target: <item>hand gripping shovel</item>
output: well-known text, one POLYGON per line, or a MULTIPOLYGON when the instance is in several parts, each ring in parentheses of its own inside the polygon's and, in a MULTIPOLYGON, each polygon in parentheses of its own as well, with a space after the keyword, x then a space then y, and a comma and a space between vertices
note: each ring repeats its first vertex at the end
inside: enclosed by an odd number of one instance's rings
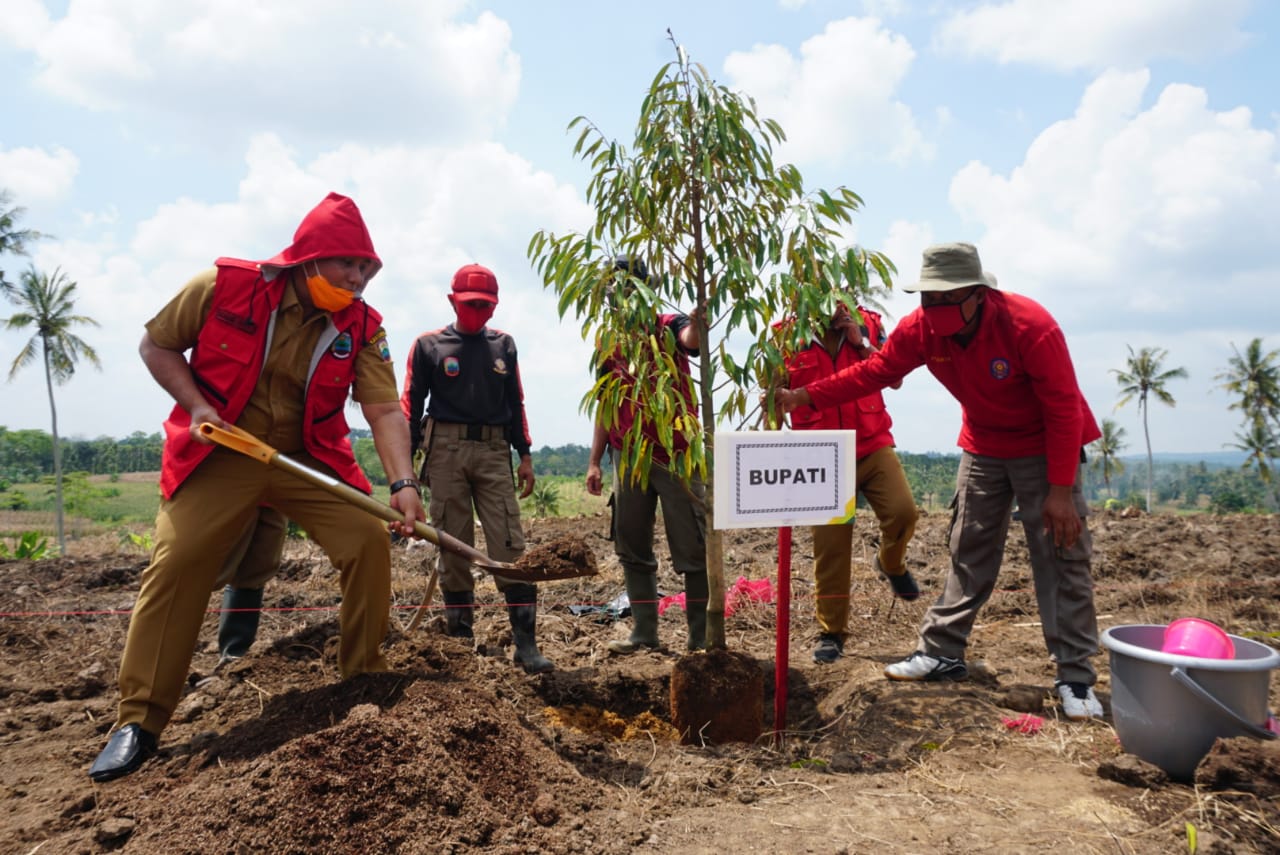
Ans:
MULTIPOLYGON (((401 522, 404 516, 393 508, 336 479, 307 467, 285 456, 252 435, 234 426, 221 427, 205 422, 198 427, 201 435, 219 444, 291 473, 358 507, 372 515, 389 522, 401 522)), ((595 575, 597 571, 593 557, 587 552, 586 561, 575 554, 576 561, 554 561, 555 566, 541 566, 536 563, 538 550, 532 550, 515 563, 496 561, 477 549, 420 521, 415 523, 414 530, 416 534, 443 549, 466 558, 481 569, 508 579, 530 582, 549 581, 595 575)))

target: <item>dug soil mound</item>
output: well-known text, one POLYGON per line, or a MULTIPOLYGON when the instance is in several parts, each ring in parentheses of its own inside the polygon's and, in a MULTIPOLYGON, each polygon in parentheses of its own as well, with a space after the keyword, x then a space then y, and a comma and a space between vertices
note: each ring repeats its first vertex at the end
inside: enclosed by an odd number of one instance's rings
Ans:
MULTIPOLYGON (((486 575, 478 576, 475 647, 444 635, 438 601, 413 631, 407 629, 427 590, 434 546, 396 546, 390 672, 337 680, 337 575, 310 542, 289 542, 281 574, 269 585, 258 643, 246 658, 216 670, 217 597, 212 598, 185 695, 156 755, 131 777, 97 786, 85 774, 115 721, 115 672, 145 556, 133 551, 88 554, 82 543, 63 559, 0 562, 0 853, 498 852, 505 853, 919 852, 1280 853, 1280 757, 1275 744, 1246 739, 1221 740, 1201 765, 1194 784, 1170 782, 1159 770, 1123 752, 1109 721, 1072 723, 1059 716, 1020 530, 1012 534, 998 591, 981 614, 968 653, 972 679, 958 684, 898 684, 884 680, 882 667, 914 649, 918 622, 945 577, 946 516, 925 515, 909 551, 910 569, 927 592, 917 603, 902 603, 871 570, 875 529, 869 518, 856 523, 852 619, 844 656, 832 665, 815 665, 811 554, 807 530, 795 531, 788 669, 777 681, 776 605, 765 597, 740 600, 725 622, 729 650, 757 663, 762 695, 717 716, 759 720, 757 741, 715 743, 673 727, 671 675, 685 648, 685 621, 677 603, 659 621, 665 649, 611 657, 605 644, 629 632, 618 619, 623 580, 600 517, 527 522, 531 548, 579 540, 594 556, 599 574, 540 584, 538 643, 558 669, 532 677, 515 667, 504 601, 486 575)), ((1198 616, 1274 646, 1280 636, 1280 518, 1272 516, 1099 516, 1093 517, 1098 614, 1102 628, 1198 616)), ((773 531, 727 533, 725 581, 778 579, 773 531)), ((1099 698, 1111 705, 1106 651, 1097 656, 1099 698)), ((664 555, 659 587, 666 596, 683 590, 664 555)), ((1270 708, 1280 710, 1280 684, 1271 680, 1270 708)), ((676 672, 712 676, 702 662, 676 672)))

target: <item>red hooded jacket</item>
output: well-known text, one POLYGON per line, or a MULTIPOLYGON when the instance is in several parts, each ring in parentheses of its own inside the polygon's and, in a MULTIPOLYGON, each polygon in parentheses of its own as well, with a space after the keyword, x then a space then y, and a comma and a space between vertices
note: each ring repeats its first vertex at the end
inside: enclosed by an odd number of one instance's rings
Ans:
MULTIPOLYGON (((189 359, 197 385, 226 422, 235 423, 252 395, 268 351, 273 320, 289 282, 289 275, 277 275, 282 269, 315 259, 352 256, 370 259, 381 266, 358 210, 351 199, 332 193, 304 218, 290 247, 264 263, 228 258, 218 258, 213 300, 189 359)), ((347 396, 354 381, 358 350, 369 344, 381 326, 381 314, 359 300, 340 312, 332 313, 312 355, 303 410, 303 442, 308 453, 333 468, 343 481, 369 494, 371 486, 353 457, 344 411, 347 396)), ((194 441, 189 434, 190 412, 176 405, 164 425, 166 435, 160 484, 163 497, 169 498, 215 447, 194 441)))

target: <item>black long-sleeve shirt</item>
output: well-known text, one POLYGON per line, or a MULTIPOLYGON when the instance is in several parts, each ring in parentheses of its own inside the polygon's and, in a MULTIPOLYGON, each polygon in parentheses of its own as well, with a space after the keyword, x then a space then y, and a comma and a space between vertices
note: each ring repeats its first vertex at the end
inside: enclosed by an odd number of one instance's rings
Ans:
POLYGON ((410 424, 413 447, 417 448, 422 441, 424 415, 443 422, 505 427, 507 439, 520 456, 529 455, 532 444, 529 434, 514 339, 507 333, 487 326, 477 334, 462 334, 451 325, 421 335, 410 350, 400 404, 410 424))

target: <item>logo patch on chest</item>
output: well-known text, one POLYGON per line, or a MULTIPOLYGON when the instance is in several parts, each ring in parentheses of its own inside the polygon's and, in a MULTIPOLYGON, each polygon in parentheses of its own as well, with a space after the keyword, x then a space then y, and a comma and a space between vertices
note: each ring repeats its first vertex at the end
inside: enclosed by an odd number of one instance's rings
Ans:
POLYGON ((991 361, 989 368, 992 377, 998 380, 1004 380, 1010 375, 1011 369, 1010 363, 1005 358, 996 358, 991 361))
POLYGON ((443 366, 445 375, 449 377, 457 377, 460 373, 460 363, 456 356, 449 356, 444 359, 443 366))
POLYGON ((500 357, 494 360, 493 367, 494 373, 501 375, 507 375, 507 367, 504 359, 500 357))
POLYGON ((346 359, 350 357, 353 351, 353 342, 349 333, 343 332, 336 338, 331 346, 330 351, 333 356, 338 359, 346 359))

